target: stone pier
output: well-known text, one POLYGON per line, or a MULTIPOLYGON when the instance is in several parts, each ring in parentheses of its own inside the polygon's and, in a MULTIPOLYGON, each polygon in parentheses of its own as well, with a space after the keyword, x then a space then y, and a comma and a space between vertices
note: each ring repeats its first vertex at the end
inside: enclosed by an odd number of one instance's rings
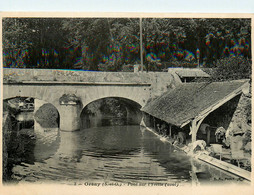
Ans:
POLYGON ((79 106, 75 105, 63 105, 61 106, 60 115, 60 129, 63 131, 75 131, 80 129, 80 125, 79 106))
POLYGON ((80 111, 81 109, 80 104, 80 100, 73 94, 65 94, 59 99, 60 107, 59 114, 60 112, 60 129, 63 131, 75 131, 80 129, 80 111))

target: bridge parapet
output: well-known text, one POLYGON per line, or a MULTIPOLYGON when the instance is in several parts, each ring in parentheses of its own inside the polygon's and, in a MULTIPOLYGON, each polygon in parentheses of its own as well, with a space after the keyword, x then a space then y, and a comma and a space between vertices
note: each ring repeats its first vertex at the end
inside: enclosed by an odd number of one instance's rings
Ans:
POLYGON ((168 89, 173 88, 178 84, 180 84, 180 81, 174 78, 172 74, 165 72, 136 72, 138 73, 130 72, 104 72, 88 71, 72 70, 50 69, 23 69, 3 68, 3 80, 4 84, 13 83, 49 83, 53 84, 66 83, 73 83, 77 84, 82 83, 93 84, 139 84, 149 84, 151 87, 151 96, 157 96, 159 95, 168 89))
POLYGON ((63 81, 86 82, 128 82, 143 83, 147 83, 151 82, 151 74, 141 73, 119 72, 107 72, 85 71, 75 70, 71 70, 39 69, 18 69, 4 68, 3 70, 4 76, 3 74, 4 82, 13 81, 13 82, 32 81, 63 81))
POLYGON ((92 82, 125 82, 146 83, 150 83, 158 77, 165 77, 163 78, 169 77, 170 73, 162 72, 135 72, 107 72, 91 71, 73 70, 51 69, 25 69, 3 68, 3 76, 4 82, 13 81, 18 81, 16 82, 23 81, 59 81, 92 82))

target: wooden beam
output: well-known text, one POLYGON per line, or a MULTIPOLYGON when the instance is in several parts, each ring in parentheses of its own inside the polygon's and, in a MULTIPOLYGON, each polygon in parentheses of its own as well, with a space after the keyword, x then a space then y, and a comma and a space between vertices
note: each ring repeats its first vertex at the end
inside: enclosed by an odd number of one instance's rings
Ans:
POLYGON ((195 119, 193 120, 192 121, 190 129, 190 135, 192 135, 192 156, 194 153, 193 149, 194 151, 193 143, 196 142, 197 138, 197 133, 200 126, 202 122, 208 114, 204 116, 203 115, 203 119, 202 117, 199 121, 195 119))
MULTIPOLYGON (((191 122, 195 121, 196 125, 196 128, 195 129, 197 134, 197 132, 201 124, 205 118, 208 114, 206 115, 204 115, 203 118, 202 118, 198 120, 195 119, 191 122)), ((192 130, 193 130, 192 128, 189 134, 190 135, 192 135, 192 130)), ((191 126, 192 126, 192 125, 191 124, 191 126)))
POLYGON ((225 162, 214 158, 210 156, 203 154, 202 154, 198 156, 198 160, 199 159, 215 166, 232 173, 244 178, 250 181, 251 181, 251 172, 247 171, 236 166, 225 162))
POLYGON ((195 120, 194 119, 191 123, 190 129, 191 137, 191 144, 192 142, 191 150, 191 154, 193 157, 194 153, 194 144, 192 143, 196 142, 197 130, 197 121, 195 120))

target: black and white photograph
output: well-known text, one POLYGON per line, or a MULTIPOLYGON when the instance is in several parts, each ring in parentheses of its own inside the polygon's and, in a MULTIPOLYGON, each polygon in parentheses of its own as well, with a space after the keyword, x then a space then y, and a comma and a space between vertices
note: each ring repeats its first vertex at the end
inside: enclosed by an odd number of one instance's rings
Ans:
POLYGON ((91 187, 163 187, 167 189, 198 186, 251 186, 252 148, 251 80, 252 72, 252 17, 194 17, 151 17, 135 15, 117 17, 110 14, 106 16, 78 17, 2 17, 2 153, 2 186, 13 186, 33 184, 43 184, 91 187))

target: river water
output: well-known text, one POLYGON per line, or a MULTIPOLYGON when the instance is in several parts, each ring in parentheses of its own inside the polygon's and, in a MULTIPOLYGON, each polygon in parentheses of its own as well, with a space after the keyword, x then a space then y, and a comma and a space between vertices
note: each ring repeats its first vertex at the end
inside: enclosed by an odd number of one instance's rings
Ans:
POLYGON ((31 182, 40 183, 52 183, 76 185, 87 185, 92 182, 103 182, 107 184, 118 185, 130 185, 149 184, 154 185, 164 183, 168 185, 190 185, 194 183, 203 184, 209 184, 213 183, 217 184, 232 183, 243 183, 237 176, 229 174, 200 161, 193 160, 184 153, 178 150, 168 143, 161 141, 159 137, 152 132, 140 126, 113 126, 95 127, 73 132, 65 132, 61 131, 57 128, 42 128, 35 125, 34 129, 23 129, 19 131, 27 151, 22 163, 14 166, 12 170, 13 173, 12 178, 21 183, 31 182))

